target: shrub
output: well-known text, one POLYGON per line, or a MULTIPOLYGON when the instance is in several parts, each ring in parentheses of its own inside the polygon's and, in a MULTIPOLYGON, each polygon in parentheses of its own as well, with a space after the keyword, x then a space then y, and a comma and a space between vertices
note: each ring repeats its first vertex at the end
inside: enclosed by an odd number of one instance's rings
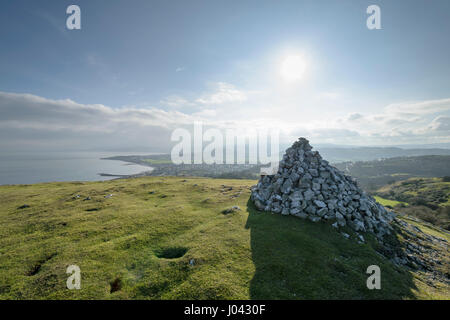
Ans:
POLYGON ((408 206, 401 209, 401 212, 409 215, 414 216, 424 221, 428 222, 445 229, 450 231, 450 206, 440 207, 434 210, 433 210, 427 206, 408 206))

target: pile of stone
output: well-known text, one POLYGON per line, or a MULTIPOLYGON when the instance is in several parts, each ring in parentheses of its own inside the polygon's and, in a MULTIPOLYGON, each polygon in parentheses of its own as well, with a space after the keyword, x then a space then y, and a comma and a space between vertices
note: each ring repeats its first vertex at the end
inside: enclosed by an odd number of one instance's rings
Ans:
MULTIPOLYGON (((299 138, 286 152, 281 160, 276 174, 262 176, 257 185, 252 188, 251 198, 257 208, 261 210, 304 218, 316 222, 323 220, 330 221, 333 227, 338 228, 348 226, 357 232, 370 232, 374 234, 381 240, 385 234, 390 234, 392 229, 390 223, 395 215, 387 210, 359 188, 355 179, 341 172, 323 159, 317 151, 313 151, 307 139, 299 138)), ((363 237, 359 235, 360 240, 364 241, 363 237)))

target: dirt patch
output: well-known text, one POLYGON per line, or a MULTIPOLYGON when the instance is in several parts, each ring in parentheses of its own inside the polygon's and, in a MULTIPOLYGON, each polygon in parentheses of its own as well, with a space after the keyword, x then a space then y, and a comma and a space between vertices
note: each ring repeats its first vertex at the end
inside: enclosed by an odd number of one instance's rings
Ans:
POLYGON ((27 273, 25 274, 28 276, 33 276, 37 274, 40 270, 43 264, 50 260, 55 256, 57 255, 57 253, 53 253, 53 254, 48 255, 42 259, 41 259, 38 261, 33 265, 31 267, 27 273))
POLYGON ((120 278, 116 278, 111 282, 110 283, 110 293, 113 293, 117 291, 121 290, 122 286, 122 282, 120 278))
POLYGON ((188 248, 182 247, 170 247, 155 251, 155 255, 159 258, 172 259, 179 258, 185 255, 188 250, 188 248))

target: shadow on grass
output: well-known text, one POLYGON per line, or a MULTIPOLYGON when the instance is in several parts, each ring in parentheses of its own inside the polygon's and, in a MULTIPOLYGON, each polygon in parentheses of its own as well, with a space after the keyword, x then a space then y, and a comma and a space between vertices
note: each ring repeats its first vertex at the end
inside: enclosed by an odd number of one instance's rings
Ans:
MULTIPOLYGON (((398 268, 374 250, 375 240, 369 235, 365 235, 369 244, 359 244, 354 240, 345 239, 338 231, 326 223, 315 223, 292 216, 285 216, 257 211, 250 199, 247 204, 249 215, 245 228, 250 228, 251 240, 252 259, 256 270, 250 285, 250 299, 402 299, 406 298, 414 299, 413 289, 416 289, 411 273, 404 269, 398 268), (366 285, 367 279, 370 275, 365 272, 370 265, 379 265, 381 272, 381 290, 369 290, 366 285)), ((351 233, 349 229, 345 232, 351 233)))

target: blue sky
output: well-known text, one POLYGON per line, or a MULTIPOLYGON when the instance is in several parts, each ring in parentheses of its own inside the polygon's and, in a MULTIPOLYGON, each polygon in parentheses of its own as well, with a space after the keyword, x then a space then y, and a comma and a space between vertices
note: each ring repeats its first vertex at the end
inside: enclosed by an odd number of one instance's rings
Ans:
MULTIPOLYGON (((135 142, 137 147, 147 143, 150 148, 168 140, 172 129, 199 119, 219 127, 276 126, 285 130, 284 135, 288 140, 300 134, 310 136, 312 141, 363 145, 450 142, 450 1, 440 1, 260 1, 16 1, 1 1, 0 8, 0 112, 4 125, 1 131, 16 140, 1 145, 65 145, 76 142, 77 133, 90 140, 87 130, 98 139, 127 134, 136 138, 142 134, 160 135, 161 139, 135 142), (280 65, 290 56, 301 56, 305 63, 305 72, 299 81, 288 82, 280 74, 280 65), (81 7, 82 30, 66 30, 66 7, 75 3, 81 7), (366 8, 372 4, 380 5, 382 30, 369 30, 366 26, 366 8), (86 120, 90 116, 99 118, 86 120)), ((129 144, 129 140, 114 138, 117 143, 129 144)))

